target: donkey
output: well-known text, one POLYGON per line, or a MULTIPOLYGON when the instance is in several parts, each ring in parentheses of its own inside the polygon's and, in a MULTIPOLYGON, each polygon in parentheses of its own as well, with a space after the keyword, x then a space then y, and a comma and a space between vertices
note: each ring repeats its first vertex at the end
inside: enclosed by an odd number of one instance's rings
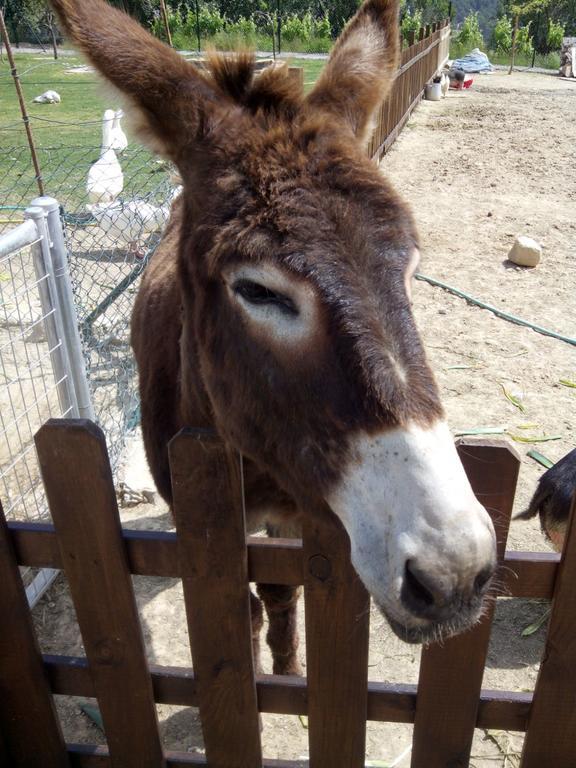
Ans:
MULTIPOLYGON (((143 277, 132 318, 132 342, 139 370, 143 431, 148 460, 160 493, 170 503, 171 493, 167 443, 185 425, 214 428, 225 442, 245 456, 247 525, 267 524, 270 534, 296 536, 304 514, 336 514, 350 536, 352 564, 393 628, 405 640, 418 642, 464 630, 478 619, 495 565, 495 535, 489 516, 473 495, 446 425, 437 387, 424 353, 411 311, 411 282, 418 263, 418 239, 411 213, 364 153, 374 113, 390 89, 398 65, 398 0, 366 0, 343 32, 314 88, 305 96, 284 67, 271 67, 255 78, 253 57, 245 53, 233 57, 213 56, 205 74, 102 0, 52 0, 69 36, 107 80, 120 91, 139 137, 178 167, 184 183, 162 241, 143 277)), ((270 621, 268 637, 276 673, 299 673, 295 619, 297 589, 272 585, 257 585, 270 621)), ((262 623, 262 603, 253 595, 254 633, 262 623)))

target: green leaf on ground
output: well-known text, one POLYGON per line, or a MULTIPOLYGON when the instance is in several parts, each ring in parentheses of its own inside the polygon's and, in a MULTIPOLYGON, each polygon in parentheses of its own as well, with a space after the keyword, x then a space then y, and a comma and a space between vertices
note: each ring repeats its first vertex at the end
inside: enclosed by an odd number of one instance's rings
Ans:
POLYGON ((460 430, 455 431, 454 434, 456 437, 469 436, 498 435, 505 434, 506 429, 503 427, 479 427, 477 428, 464 428, 460 430))
POLYGON ((566 379, 560 379, 559 382, 562 385, 566 387, 572 388, 576 388, 576 382, 566 379))
POLYGON ((537 443, 554 441, 563 439, 561 435, 545 436, 526 436, 515 435, 509 432, 509 435, 514 441, 522 443, 537 443))
POLYGON ((525 412, 525 407, 522 403, 519 398, 508 391, 502 383, 500 385, 506 398, 517 408, 522 412, 525 412))
POLYGON ((100 730, 104 732, 103 720, 98 706, 93 705, 89 704, 83 704, 80 708, 86 715, 100 730))
POLYGON ((534 622, 528 626, 522 631, 521 636, 526 637, 530 636, 534 634, 545 624, 549 617, 552 610, 549 608, 534 622))
POLYGON ((545 456, 536 450, 535 449, 528 451, 527 456, 528 456, 549 470, 553 465, 554 467, 554 462, 553 462, 545 456))

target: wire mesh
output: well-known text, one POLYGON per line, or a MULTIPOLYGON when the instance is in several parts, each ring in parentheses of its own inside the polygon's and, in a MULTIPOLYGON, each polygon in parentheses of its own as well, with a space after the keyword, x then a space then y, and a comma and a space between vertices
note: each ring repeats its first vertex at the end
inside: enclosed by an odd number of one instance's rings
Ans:
MULTIPOLYGON (((171 200, 179 189, 171 182, 168 167, 141 147, 129 148, 119 155, 123 185, 122 192, 113 202, 91 203, 86 181, 90 168, 100 160, 101 148, 89 146, 42 147, 38 152, 47 190, 60 201, 72 285, 95 415, 106 434, 113 466, 117 466, 127 433, 138 423, 139 415, 135 365, 129 344, 129 326, 132 307, 140 276, 156 246, 169 213, 171 200)), ((27 147, 18 147, 0 151, 0 168, 7 169, 0 179, 0 232, 19 219, 35 191, 35 181, 27 147)))
POLYGON ((39 520, 46 517, 47 509, 34 448, 34 434, 48 418, 70 416, 72 409, 71 402, 62 397, 61 380, 54 371, 52 359, 62 340, 49 340, 45 325, 56 309, 43 309, 38 292, 50 276, 38 274, 33 251, 40 243, 37 239, 33 244, 15 251, 0 259, 0 490, 4 511, 10 519, 39 520))

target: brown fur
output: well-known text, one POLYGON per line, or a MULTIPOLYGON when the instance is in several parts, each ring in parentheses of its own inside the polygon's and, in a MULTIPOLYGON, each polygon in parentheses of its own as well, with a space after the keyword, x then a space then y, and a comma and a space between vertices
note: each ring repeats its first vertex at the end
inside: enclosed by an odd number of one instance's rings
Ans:
MULTIPOLYGON (((106 78, 124 93, 137 112, 141 136, 177 163, 185 192, 174 206, 169 227, 143 278, 133 313, 132 342, 139 369, 143 431, 148 458, 158 489, 168 501, 171 497, 167 442, 183 425, 210 426, 246 456, 246 500, 250 520, 297 524, 301 509, 323 510, 323 499, 350 460, 350 439, 359 432, 375 432, 412 421, 430 424, 442 414, 437 392, 416 331, 405 286, 405 271, 417 239, 410 213, 363 153, 372 115, 390 87, 398 56, 397 1, 367 0, 344 32, 315 88, 305 99, 282 67, 274 67, 255 79, 251 56, 210 59, 210 74, 204 74, 100 0, 52 0, 69 34, 106 78), (320 314, 316 331, 304 347, 285 350, 254 333, 225 289, 225 276, 233 265, 271 263, 294 281, 304 281, 317 298, 320 314)), ((296 672, 295 591, 268 585, 259 588, 270 618, 269 638, 277 671, 296 672)))

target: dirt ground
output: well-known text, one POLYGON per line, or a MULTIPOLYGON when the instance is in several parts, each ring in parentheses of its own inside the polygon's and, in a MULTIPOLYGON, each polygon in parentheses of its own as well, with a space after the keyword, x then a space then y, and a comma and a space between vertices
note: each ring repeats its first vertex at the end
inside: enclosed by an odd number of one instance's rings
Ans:
MULTIPOLYGON (((423 102, 381 167, 412 207, 421 233, 422 271, 502 309, 567 336, 576 337, 574 287, 576 221, 573 214, 576 189, 572 127, 576 113, 576 85, 550 76, 521 73, 509 77, 501 72, 477 78, 471 92, 450 94, 444 102, 423 102), (505 258, 517 234, 531 235, 544 246, 542 263, 535 271, 514 267, 505 258)), ((576 390, 560 385, 560 379, 576 380, 576 351, 574 347, 501 320, 437 288, 419 281, 414 288, 415 313, 442 391, 450 423, 455 431, 496 426, 523 437, 560 436, 558 440, 537 444, 514 443, 523 458, 516 509, 524 508, 543 469, 525 454, 534 446, 555 461, 575 445, 574 421, 576 390), (506 398, 504 389, 521 400, 523 413, 506 398)), ((518 691, 534 688, 545 631, 522 638, 522 630, 543 614, 545 606, 539 602, 506 599, 499 602, 483 686, 518 691)), ((181 587, 176 581, 136 578, 135 582, 150 661, 161 664, 190 665, 181 587)), ((83 651, 67 587, 61 578, 34 611, 43 652, 77 654, 83 651)), ((372 613, 370 679, 394 682, 417 682, 419 649, 397 641, 377 612, 372 613)), ((305 758, 307 751, 307 731, 299 718, 264 715, 263 743, 266 757, 305 758)), ((410 726, 369 724, 367 759, 381 765, 409 766, 410 726)), ((517 766, 522 735, 477 731, 470 765, 479 768, 517 766)), ((158 709, 165 745, 190 752, 202 750, 201 732, 195 711, 161 705, 158 709)), ((73 741, 103 741, 103 735, 79 709, 80 701, 58 701, 66 736, 73 741)), ((141 505, 122 511, 126 527, 168 528, 171 524, 162 505, 141 505)), ((537 523, 512 523, 509 548, 547 550, 537 523)))

